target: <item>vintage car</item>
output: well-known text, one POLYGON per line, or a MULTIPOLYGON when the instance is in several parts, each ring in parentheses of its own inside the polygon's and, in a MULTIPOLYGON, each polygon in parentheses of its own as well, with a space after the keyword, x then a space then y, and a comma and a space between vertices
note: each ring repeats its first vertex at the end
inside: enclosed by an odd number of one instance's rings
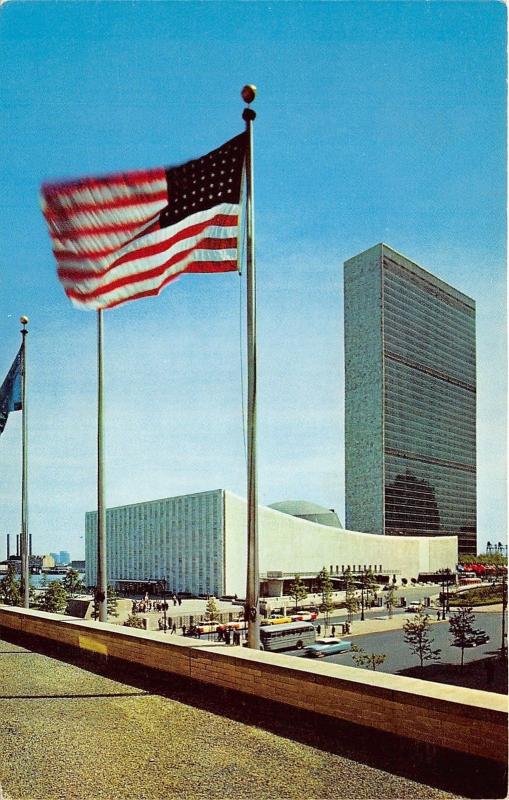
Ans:
POLYGON ((311 657, 323 657, 351 650, 352 642, 333 637, 325 637, 316 640, 314 644, 305 648, 305 655, 311 657))
POLYGON ((291 617, 292 621, 314 621, 317 617, 317 613, 313 611, 297 610, 291 617))

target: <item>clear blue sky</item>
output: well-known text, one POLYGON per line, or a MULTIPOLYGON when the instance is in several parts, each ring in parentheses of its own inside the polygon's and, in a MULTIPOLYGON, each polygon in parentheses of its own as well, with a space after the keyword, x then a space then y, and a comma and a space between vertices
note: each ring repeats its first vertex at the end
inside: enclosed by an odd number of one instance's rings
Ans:
MULTIPOLYGON (((505 437, 506 379, 505 262, 506 8, 493 2, 300 2, 114 2, 12 2, 0 8, 1 157, 0 166, 0 371, 2 380, 19 346, 19 314, 29 315, 30 528, 36 553, 67 548, 75 558, 84 556, 84 512, 95 507, 96 359, 96 314, 75 310, 59 285, 38 198, 41 181, 177 163, 206 152, 242 130, 240 88, 248 81, 257 85, 255 146, 259 353, 259 500, 263 503, 302 498, 335 508, 344 520, 342 265, 347 258, 382 240, 477 300, 478 348, 478 542, 506 540, 505 437)), ((222 487, 246 496, 240 356, 244 340, 244 278, 228 275, 183 277, 157 298, 131 303, 105 314, 107 477, 108 506, 222 487)), ((20 413, 11 415, 0 441, 0 558, 4 553, 6 533, 20 530, 20 413)))

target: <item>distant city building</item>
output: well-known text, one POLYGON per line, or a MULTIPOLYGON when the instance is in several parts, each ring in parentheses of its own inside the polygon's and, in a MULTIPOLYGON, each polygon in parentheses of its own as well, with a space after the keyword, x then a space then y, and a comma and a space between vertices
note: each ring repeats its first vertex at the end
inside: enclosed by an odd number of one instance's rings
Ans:
POLYGON ((60 551, 60 559, 59 563, 63 565, 67 565, 70 564, 71 560, 70 553, 67 551, 60 551))
POLYGON ((458 535, 459 553, 476 553, 476 380, 475 302, 383 243, 346 261, 344 268, 345 340, 345 434, 346 524, 349 529, 398 536, 458 535))
POLYGON ((80 572, 84 572, 85 570, 85 560, 72 560, 71 563, 71 567, 76 571, 80 572))
POLYGON ((57 565, 61 563, 60 560, 60 552, 50 552, 50 554, 49 554, 54 560, 54 565, 57 565))
MULTIPOLYGON (((247 555, 246 501, 225 490, 216 490, 106 509, 108 582, 122 588, 121 581, 165 581, 168 591, 221 595, 245 596, 247 555)), ((370 568, 382 578, 405 577, 409 579, 447 567, 454 571, 457 560, 457 537, 432 538, 424 542, 418 537, 399 538, 348 531, 330 524, 330 511, 314 504, 291 501, 282 505, 301 513, 297 516, 267 507, 259 506, 259 561, 262 594, 281 594, 285 580, 292 580, 297 572, 304 578, 314 579, 325 564, 337 579, 349 567, 354 573, 370 568), (326 517, 326 525, 303 518, 311 508, 313 515, 326 517)), ((97 551, 97 511, 86 513, 86 568, 85 581, 88 587, 96 585, 97 551)))

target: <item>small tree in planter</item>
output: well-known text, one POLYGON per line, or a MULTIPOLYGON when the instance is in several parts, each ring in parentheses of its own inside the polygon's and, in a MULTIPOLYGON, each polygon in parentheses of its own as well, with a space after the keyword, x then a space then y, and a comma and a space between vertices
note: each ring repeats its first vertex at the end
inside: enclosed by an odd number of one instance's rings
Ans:
POLYGON ((419 658, 421 671, 425 661, 432 661, 440 660, 440 649, 432 649, 433 640, 429 633, 431 624, 429 616, 421 611, 412 618, 406 621, 403 627, 404 633, 404 640, 409 645, 411 652, 419 658))
POLYGON ((461 668, 464 664, 464 651, 465 647, 469 646, 475 637, 473 625, 475 621, 475 616, 472 611, 472 607, 464 607, 452 613, 449 620, 449 632, 453 635, 454 640, 461 649, 461 668))
POLYGON ((80 594, 84 592, 85 587, 83 582, 78 572, 71 569, 67 573, 63 579, 62 584, 70 597, 74 597, 76 594, 80 594))
POLYGON ((21 587, 21 582, 16 573, 14 565, 10 563, 7 568, 7 574, 0 581, 0 601, 9 606, 22 606, 21 587))
POLYGON ((130 614, 127 618, 123 625, 127 627, 138 629, 145 629, 144 622, 142 618, 137 616, 134 614, 130 614))
POLYGON ((216 598, 214 596, 210 596, 207 602, 205 614, 207 622, 218 619, 219 613, 219 608, 217 604, 216 598))
POLYGON ((308 593, 306 586, 302 580, 299 574, 296 574, 293 583, 291 584, 289 592, 291 597, 295 600, 295 609, 296 611, 299 605, 299 601, 307 598, 308 593))
POLYGON ((41 610, 53 613, 64 613, 67 605, 68 595, 61 581, 51 581, 48 586, 42 598, 40 606, 41 610))
POLYGON ((389 617, 392 618, 393 614, 393 610, 396 605, 396 587, 394 584, 390 584, 387 590, 385 601, 389 617))
POLYGON ((352 651, 354 654, 352 657, 356 665, 360 667, 368 667, 375 671, 377 667, 382 665, 386 659, 386 654, 376 653, 372 652, 368 653, 362 648, 356 645, 352 645, 352 651))

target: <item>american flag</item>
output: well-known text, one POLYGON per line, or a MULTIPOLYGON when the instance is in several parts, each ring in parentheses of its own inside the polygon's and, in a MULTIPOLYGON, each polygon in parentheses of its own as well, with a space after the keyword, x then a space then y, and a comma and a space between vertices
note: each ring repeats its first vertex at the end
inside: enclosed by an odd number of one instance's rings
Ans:
POLYGON ((87 178, 64 183, 42 185, 43 212, 49 227, 59 277, 69 298, 79 307, 90 309, 110 308, 130 300, 158 294, 170 282, 185 272, 223 272, 237 269, 239 216, 242 178, 246 148, 246 134, 242 133, 208 154, 179 166, 118 174, 99 178, 87 178))

